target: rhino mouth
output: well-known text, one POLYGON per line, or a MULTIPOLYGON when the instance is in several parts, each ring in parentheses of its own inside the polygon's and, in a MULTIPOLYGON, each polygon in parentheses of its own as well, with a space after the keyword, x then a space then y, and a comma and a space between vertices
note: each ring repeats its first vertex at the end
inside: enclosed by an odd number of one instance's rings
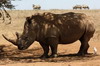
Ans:
POLYGON ((20 44, 18 44, 18 48, 19 50, 24 50, 27 49, 30 45, 28 44, 28 41, 27 42, 25 42, 25 44, 22 44, 20 43, 20 44), (29 45, 29 46, 28 46, 29 45))
POLYGON ((21 46, 17 48, 20 50, 23 50, 28 49, 22 46, 21 46))

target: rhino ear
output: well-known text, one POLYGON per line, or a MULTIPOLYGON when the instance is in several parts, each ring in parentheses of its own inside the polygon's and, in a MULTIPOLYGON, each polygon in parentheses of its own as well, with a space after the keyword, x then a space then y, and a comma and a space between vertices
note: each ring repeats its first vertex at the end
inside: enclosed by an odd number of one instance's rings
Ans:
POLYGON ((31 18, 30 17, 26 17, 26 22, 27 20, 30 25, 31 22, 31 18))
POLYGON ((26 20, 29 21, 30 19, 30 17, 26 17, 26 20))

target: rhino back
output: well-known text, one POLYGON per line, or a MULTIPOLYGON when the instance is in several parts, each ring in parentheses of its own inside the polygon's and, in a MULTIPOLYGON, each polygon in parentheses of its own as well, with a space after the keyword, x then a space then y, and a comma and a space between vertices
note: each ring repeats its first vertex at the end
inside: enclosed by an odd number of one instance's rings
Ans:
MULTIPOLYGON (((92 22, 89 22, 89 21, 86 15, 81 13, 77 13, 69 12, 71 13, 59 14, 54 14, 50 13, 50 15, 48 14, 44 16, 48 16, 48 17, 41 16, 45 18, 43 19, 44 18, 39 18, 42 20, 40 21, 41 23, 40 27, 42 28, 39 28, 40 32, 39 33, 39 39, 42 40, 49 37, 55 37, 59 39, 59 43, 71 43, 81 38, 86 30, 87 30, 87 31, 91 29, 86 28, 86 26, 91 24, 92 25, 92 22), (50 19, 47 18, 49 17, 50 19)), ((93 27, 93 26, 89 26, 92 27, 93 27)))
POLYGON ((65 14, 65 15, 60 17, 58 20, 58 28, 60 31, 60 42, 63 43, 71 43, 81 38, 85 31, 86 26, 85 22, 86 20, 85 19, 85 15, 84 14, 72 13, 69 13, 65 14), (62 23, 62 24, 61 25, 61 23, 62 23))

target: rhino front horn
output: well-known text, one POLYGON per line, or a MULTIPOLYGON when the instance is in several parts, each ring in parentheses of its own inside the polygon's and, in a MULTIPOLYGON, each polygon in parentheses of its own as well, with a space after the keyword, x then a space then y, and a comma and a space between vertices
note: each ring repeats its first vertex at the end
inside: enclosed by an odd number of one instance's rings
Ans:
POLYGON ((17 45, 16 41, 8 38, 4 35, 2 34, 3 37, 8 41, 12 43, 17 46, 17 45))

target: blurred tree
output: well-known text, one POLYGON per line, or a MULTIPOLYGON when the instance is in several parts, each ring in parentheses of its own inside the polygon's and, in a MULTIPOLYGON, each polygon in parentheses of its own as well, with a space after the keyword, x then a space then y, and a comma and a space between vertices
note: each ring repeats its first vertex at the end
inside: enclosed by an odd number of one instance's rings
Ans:
POLYGON ((5 17, 4 17, 4 13, 6 15, 6 18, 9 18, 10 22, 8 24, 11 24, 11 17, 8 12, 6 11, 6 9, 14 9, 15 6, 11 2, 11 1, 16 1, 16 0, 0 0, 0 16, 2 16, 3 17, 3 22, 5 22, 5 17), (7 8, 5 9, 5 8, 7 8))

